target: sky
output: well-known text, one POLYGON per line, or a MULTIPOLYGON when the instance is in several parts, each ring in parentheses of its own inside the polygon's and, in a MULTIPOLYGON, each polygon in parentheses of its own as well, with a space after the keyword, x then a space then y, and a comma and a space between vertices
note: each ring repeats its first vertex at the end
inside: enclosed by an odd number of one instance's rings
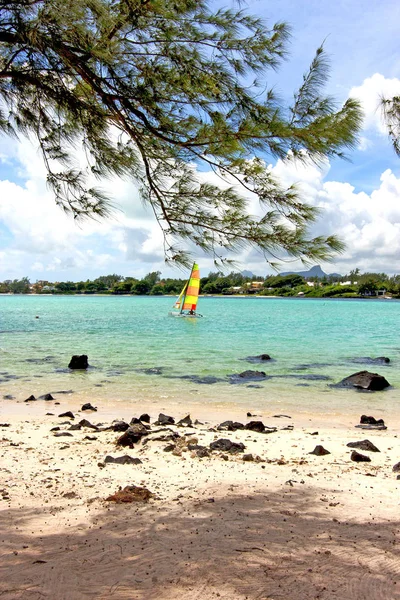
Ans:
MULTIPOLYGON (((357 97, 362 103, 366 116, 358 148, 349 154, 350 161, 326 161, 319 170, 313 165, 301 166, 274 160, 269 164, 284 184, 297 183, 308 202, 323 209, 320 218, 312 228, 312 235, 336 233, 346 242, 346 251, 331 263, 321 265, 325 272, 347 273, 355 268, 392 274, 400 272, 400 158, 395 155, 387 136, 379 107, 379 97, 400 95, 400 47, 398 43, 400 16, 400 2, 391 0, 383 0, 379 3, 363 0, 248 0, 240 6, 270 23, 285 21, 291 25, 292 35, 288 59, 276 74, 268 72, 265 82, 282 96, 288 98, 299 85, 317 47, 323 42, 331 62, 331 75, 326 91, 342 103, 349 97, 357 97)), ((133 182, 115 179, 105 185, 119 209, 112 218, 102 222, 88 221, 78 226, 58 209, 46 184, 46 172, 36 145, 27 139, 12 140, 3 136, 0 140, 0 280, 27 277, 31 280, 72 281, 91 279, 110 273, 140 277, 151 271, 160 270, 164 276, 182 277, 182 272, 165 264, 160 229, 149 210, 144 207, 133 182)), ((240 269, 251 270, 254 274, 266 275, 272 271, 262 256, 253 250, 232 256, 240 269)), ((203 273, 215 270, 211 259, 195 252, 203 273)), ((282 271, 304 269, 300 263, 282 263, 282 271)), ((214 6, 230 6, 229 2, 217 1, 214 6)))

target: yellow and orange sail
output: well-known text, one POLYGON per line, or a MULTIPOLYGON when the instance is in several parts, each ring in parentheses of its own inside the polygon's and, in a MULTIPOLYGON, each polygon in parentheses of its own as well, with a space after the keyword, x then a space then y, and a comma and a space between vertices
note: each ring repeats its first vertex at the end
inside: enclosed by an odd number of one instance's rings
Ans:
POLYGON ((200 275, 199 266, 194 262, 189 280, 185 285, 179 297, 174 306, 174 308, 178 309, 182 312, 183 310, 194 311, 196 310, 197 306, 200 284, 200 275))

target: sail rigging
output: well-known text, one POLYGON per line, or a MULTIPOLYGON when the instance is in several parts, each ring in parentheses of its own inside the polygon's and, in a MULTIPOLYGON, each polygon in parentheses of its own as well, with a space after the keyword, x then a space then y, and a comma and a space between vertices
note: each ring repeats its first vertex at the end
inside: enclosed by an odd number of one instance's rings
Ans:
POLYGON ((183 316, 181 317, 190 316, 201 316, 196 313, 196 311, 198 300, 200 284, 200 272, 198 264, 194 263, 188 280, 185 284, 180 294, 173 307, 175 309, 179 311, 179 313, 175 313, 175 316, 183 316))

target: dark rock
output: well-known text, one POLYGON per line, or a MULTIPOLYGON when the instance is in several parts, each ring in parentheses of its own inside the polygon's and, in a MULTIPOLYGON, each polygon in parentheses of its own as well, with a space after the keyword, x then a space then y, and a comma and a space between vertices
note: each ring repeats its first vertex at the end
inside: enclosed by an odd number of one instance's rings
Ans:
POLYGON ((76 424, 72 424, 69 428, 69 430, 81 430, 82 426, 78 423, 76 424))
POLYGON ((330 454, 331 453, 327 450, 321 445, 317 445, 312 452, 308 453, 318 456, 321 456, 330 454))
POLYGON ((128 430, 130 426, 129 424, 123 421, 118 421, 114 423, 111 426, 112 431, 117 432, 123 432, 128 430))
POLYGON ((351 359, 350 362, 358 364, 382 364, 380 365, 389 364, 391 360, 387 357, 378 357, 374 358, 368 357, 359 357, 357 358, 351 359))
POLYGON ((360 424, 380 425, 384 425, 384 423, 383 419, 376 419, 372 416, 362 415, 360 418, 360 424))
POLYGON ((72 369, 85 370, 89 367, 88 360, 88 356, 86 355, 73 355, 68 366, 69 369, 72 369))
POLYGON ((367 371, 362 371, 355 373, 339 382, 335 387, 353 388, 371 391, 379 391, 384 389, 390 386, 389 382, 382 376, 376 373, 371 373, 367 371))
POLYGON ((0 423, 0 427, 8 427, 11 425, 8 423, 0 423))
POLYGON ((197 448, 196 453, 196 454, 198 458, 203 458, 211 456, 209 450, 205 447, 201 446, 197 448))
POLYGON ((82 439, 90 441, 96 441, 98 438, 94 436, 91 436, 87 435, 82 439))
POLYGON ((220 382, 224 382, 224 379, 213 376, 208 375, 204 376, 194 375, 172 376, 172 375, 167 378, 173 379, 177 379, 188 380, 196 384, 203 385, 212 385, 220 382))
POLYGON ((254 458, 252 454, 245 454, 244 456, 243 454, 242 460, 246 462, 249 462, 254 461, 254 458))
POLYGON ((351 442, 347 444, 347 447, 361 449, 359 450, 374 452, 380 452, 380 451, 371 441, 367 440, 363 440, 361 441, 351 442))
POLYGON ((140 421, 146 423, 150 423, 150 417, 147 413, 143 413, 139 418, 140 421))
POLYGON ((220 439, 210 443, 210 450, 219 450, 224 452, 228 452, 234 454, 244 451, 245 447, 244 443, 235 443, 228 439, 220 439))
POLYGON ((28 397, 24 402, 35 401, 36 401, 36 399, 34 395, 32 395, 28 397))
POLYGON ((261 371, 246 370, 238 374, 234 374, 230 375, 230 379, 231 383, 239 383, 251 381, 255 381, 264 380, 268 378, 265 372, 261 371))
POLYGON ((82 419, 79 423, 80 426, 83 427, 90 428, 96 430, 98 430, 98 427, 95 425, 91 423, 87 420, 86 419, 82 419))
POLYGON ((62 413, 57 416, 60 417, 67 417, 73 419, 75 418, 73 413, 71 411, 67 411, 67 412, 62 413))
POLYGON ((60 427, 58 426, 56 426, 52 428, 51 427, 50 431, 60 431, 60 427))
POLYGON ((175 422, 174 418, 170 416, 168 416, 162 413, 160 413, 157 421, 155 424, 158 425, 165 425, 174 424, 175 422))
POLYGON ((191 419, 190 415, 188 415, 182 419, 179 422, 178 420, 177 426, 182 427, 186 426, 187 427, 192 427, 193 423, 191 419))
POLYGON ((139 458, 135 458, 128 455, 121 456, 115 458, 109 455, 104 458, 104 463, 108 463, 121 464, 123 465, 128 464, 142 464, 142 462, 139 458))
POLYGON ((73 390, 60 390, 52 393, 61 394, 70 394, 74 393, 73 390))
POLYGON ((71 433, 66 432, 62 431, 64 432, 55 433, 54 436, 55 437, 62 437, 66 436, 73 437, 71 433))
POLYGON ((12 400, 16 398, 13 395, 9 394, 5 395, 4 394, 3 399, 9 400, 12 400))
POLYGON ((163 451, 166 452, 172 452, 176 447, 176 445, 174 444, 168 444, 167 446, 163 448, 163 451))
POLYGON ((46 412, 46 416, 54 416, 54 413, 52 413, 48 412, 47 414, 46 412))
POLYGON ((251 421, 245 425, 245 429, 247 430, 259 432, 261 433, 265 431, 265 427, 262 421, 251 421))
POLYGON ((54 400, 54 397, 49 393, 44 395, 43 395, 38 398, 40 399, 44 399, 42 400, 49 401, 54 400))
POLYGON ((247 415, 245 416, 250 417, 255 416, 257 415, 253 415, 251 412, 247 412, 247 415))
POLYGON ((217 429, 220 430, 233 431, 240 430, 244 429, 244 425, 242 423, 238 422, 228 421, 226 421, 218 425, 217 429))
POLYGON ((143 436, 148 435, 149 432, 143 424, 135 424, 131 426, 117 439, 116 445, 121 446, 133 448, 135 443, 139 442, 143 436))
POLYGON ((87 410, 93 411, 97 411, 97 407, 93 407, 90 403, 86 403, 81 407, 81 411, 89 411, 87 410))
POLYGON ((252 363, 257 363, 264 362, 272 360, 270 355, 268 354, 259 354, 261 355, 253 356, 249 356, 244 359, 246 361, 252 363))
POLYGON ((283 414, 279 414, 277 415, 273 415, 274 418, 287 418, 291 419, 291 416, 290 416, 283 414))
POLYGON ((352 461, 359 462, 371 462, 371 460, 369 456, 363 455, 359 453, 355 450, 353 450, 350 457, 352 461))
POLYGON ((399 462, 395 464, 392 469, 393 472, 400 472, 400 462, 399 462))

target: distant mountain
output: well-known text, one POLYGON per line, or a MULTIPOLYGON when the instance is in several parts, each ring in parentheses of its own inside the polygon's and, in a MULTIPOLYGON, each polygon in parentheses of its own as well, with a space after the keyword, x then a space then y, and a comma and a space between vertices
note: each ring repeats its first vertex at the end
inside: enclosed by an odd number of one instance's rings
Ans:
POLYGON ((333 277, 339 278, 343 276, 337 273, 332 273, 328 274, 323 271, 319 265, 315 265, 307 271, 302 271, 298 272, 294 271, 284 272, 280 273, 281 276, 296 274, 306 278, 310 278, 312 277, 316 278, 333 277))
POLYGON ((252 278, 256 276, 252 273, 253 272, 247 270, 243 270, 242 272, 241 270, 241 275, 245 276, 243 277, 248 277, 252 278))

